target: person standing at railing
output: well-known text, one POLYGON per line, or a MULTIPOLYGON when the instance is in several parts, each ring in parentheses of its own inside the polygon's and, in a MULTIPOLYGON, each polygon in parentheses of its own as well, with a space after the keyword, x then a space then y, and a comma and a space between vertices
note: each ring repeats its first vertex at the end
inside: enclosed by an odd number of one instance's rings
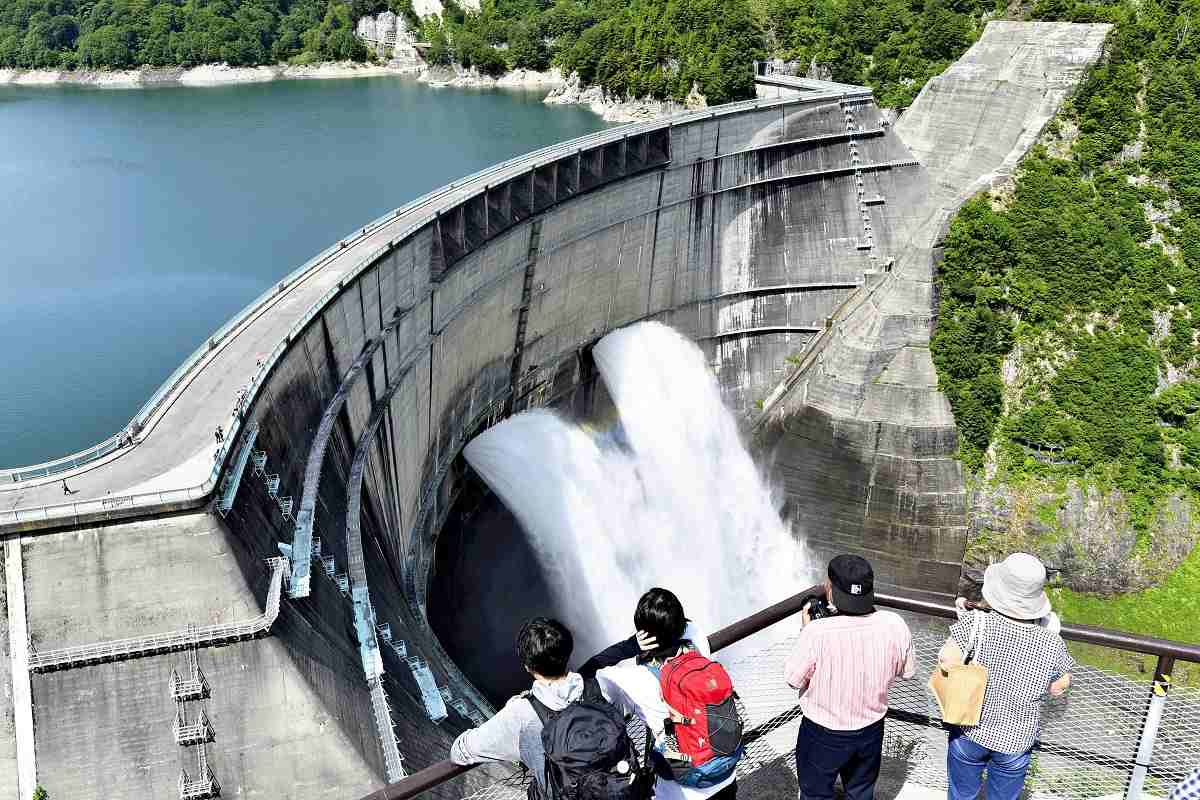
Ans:
POLYGON ((1074 663, 1060 634, 1040 622, 1051 614, 1051 605, 1044 591, 1046 571, 1041 561, 1031 554, 1016 553, 986 569, 982 593, 990 612, 981 608, 960 611, 960 620, 951 627, 951 634, 938 656, 943 668, 963 665, 966 652, 987 670, 987 683, 978 725, 950 728, 947 764, 950 800, 973 800, 979 793, 985 768, 988 773, 987 800, 1015 800, 1020 796, 1040 726, 1041 701, 1048 695, 1060 696, 1069 688, 1074 663), (975 645, 970 644, 977 621, 979 626, 975 645))
MULTIPOLYGON (((707 636, 687 617, 677 596, 665 588, 651 588, 640 598, 634 613, 635 635, 613 645, 586 661, 578 670, 584 678, 596 676, 603 680, 614 703, 638 715, 650 731, 655 752, 648 755, 659 769, 654 791, 656 800, 734 800, 739 792, 734 769, 743 754, 739 719, 737 741, 724 745, 712 744, 713 755, 704 766, 688 767, 688 757, 679 751, 679 731, 686 715, 670 706, 664 697, 662 677, 669 662, 683 663, 680 657, 696 652, 704 659, 691 659, 688 669, 699 668, 695 674, 702 677, 710 670, 704 668, 711 658, 707 636)), ((723 713, 714 708, 705 713, 705 731, 710 741, 719 738, 721 726, 713 721, 723 713)), ((736 713, 732 695, 724 711, 736 713)))
POLYGON ((573 648, 573 636, 558 620, 538 617, 525 624, 517 636, 517 650, 523 666, 533 679, 531 690, 510 699, 504 707, 481 725, 458 736, 451 748, 450 759, 458 765, 521 761, 533 775, 528 794, 530 800, 564 800, 568 795, 561 790, 570 782, 584 782, 595 792, 587 796, 617 800, 651 800, 654 778, 628 739, 621 712, 611 700, 617 694, 611 683, 601 676, 584 677, 567 669, 573 648))
POLYGON ((832 800, 836 781, 840 775, 846 800, 871 800, 880 771, 888 689, 897 678, 911 679, 916 671, 912 634, 899 614, 874 608, 873 569, 864 558, 841 554, 829 562, 824 604, 807 603, 801 615, 803 628, 785 665, 785 680, 799 691, 803 716, 795 753, 801 800, 832 800))

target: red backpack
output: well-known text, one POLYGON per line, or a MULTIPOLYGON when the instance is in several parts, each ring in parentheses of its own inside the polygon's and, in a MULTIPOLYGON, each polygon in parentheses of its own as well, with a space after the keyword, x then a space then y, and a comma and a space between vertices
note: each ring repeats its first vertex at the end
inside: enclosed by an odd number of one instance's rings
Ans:
POLYGON ((743 725, 736 706, 736 697, 730 677, 722 665, 693 650, 670 659, 663 665, 659 676, 662 695, 666 703, 683 720, 674 722, 674 731, 679 750, 690 762, 685 769, 673 770, 679 784, 705 787, 719 783, 731 774, 742 752, 743 725))

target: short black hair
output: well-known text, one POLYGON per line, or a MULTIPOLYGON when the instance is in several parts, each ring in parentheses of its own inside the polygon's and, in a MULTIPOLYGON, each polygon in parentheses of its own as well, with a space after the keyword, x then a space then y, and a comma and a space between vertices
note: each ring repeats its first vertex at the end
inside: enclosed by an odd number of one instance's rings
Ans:
POLYGON ((657 639, 658 647, 650 655, 669 653, 672 657, 682 641, 688 622, 681 603, 675 594, 668 590, 656 587, 649 590, 641 597, 636 608, 634 618, 635 628, 652 635, 657 639))
POLYGON ((516 642, 517 652, 524 667, 530 671, 546 678, 560 678, 567 674, 567 665, 573 650, 573 635, 559 620, 543 617, 537 617, 528 621, 519 631, 516 642))

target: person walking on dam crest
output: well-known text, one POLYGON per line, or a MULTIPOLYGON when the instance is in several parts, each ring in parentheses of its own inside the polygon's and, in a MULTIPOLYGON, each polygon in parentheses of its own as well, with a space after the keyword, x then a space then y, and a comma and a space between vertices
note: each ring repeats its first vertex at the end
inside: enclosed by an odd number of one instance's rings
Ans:
POLYGON ((897 678, 911 679, 916 671, 912 636, 904 620, 894 612, 874 608, 873 567, 860 556, 840 555, 829 562, 824 599, 815 598, 806 603, 801 616, 803 628, 785 665, 785 680, 800 692, 800 703, 803 713, 795 754, 801 800, 833 800, 836 778, 841 777, 846 800, 872 800, 880 770, 888 689, 897 678))

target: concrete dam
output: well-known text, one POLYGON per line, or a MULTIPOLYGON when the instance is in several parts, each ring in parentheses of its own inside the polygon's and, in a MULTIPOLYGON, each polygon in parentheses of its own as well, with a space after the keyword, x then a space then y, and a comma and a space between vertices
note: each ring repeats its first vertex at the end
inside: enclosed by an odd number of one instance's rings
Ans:
MULTIPOLYGON (((114 439, 68 459, 0 474, 0 531, 4 537, 0 689, 0 798, 28 798, 39 783, 54 797, 356 797, 444 757, 455 734, 490 714, 503 682, 484 686, 478 654, 510 652, 511 635, 481 638, 536 607, 544 596, 515 526, 464 463, 460 451, 481 430, 524 409, 553 406, 580 417, 604 414, 607 401, 589 350, 603 334, 642 319, 664 321, 699 344, 785 501, 784 517, 819 559, 841 550, 866 554, 885 583, 950 593, 959 579, 967 510, 950 406, 939 393, 927 345, 937 309, 931 277, 944 227, 959 202, 1011 170, 1101 49, 1106 25, 991 23, 980 41, 898 118, 878 107, 868 89, 772 75, 759 77, 760 99, 669 119, 625 126, 549 147, 456 182, 366 225, 292 273, 207 341, 114 439), (62 478, 79 494, 64 504, 62 478)), ((475 771, 466 787, 486 782, 486 771, 475 771)))

